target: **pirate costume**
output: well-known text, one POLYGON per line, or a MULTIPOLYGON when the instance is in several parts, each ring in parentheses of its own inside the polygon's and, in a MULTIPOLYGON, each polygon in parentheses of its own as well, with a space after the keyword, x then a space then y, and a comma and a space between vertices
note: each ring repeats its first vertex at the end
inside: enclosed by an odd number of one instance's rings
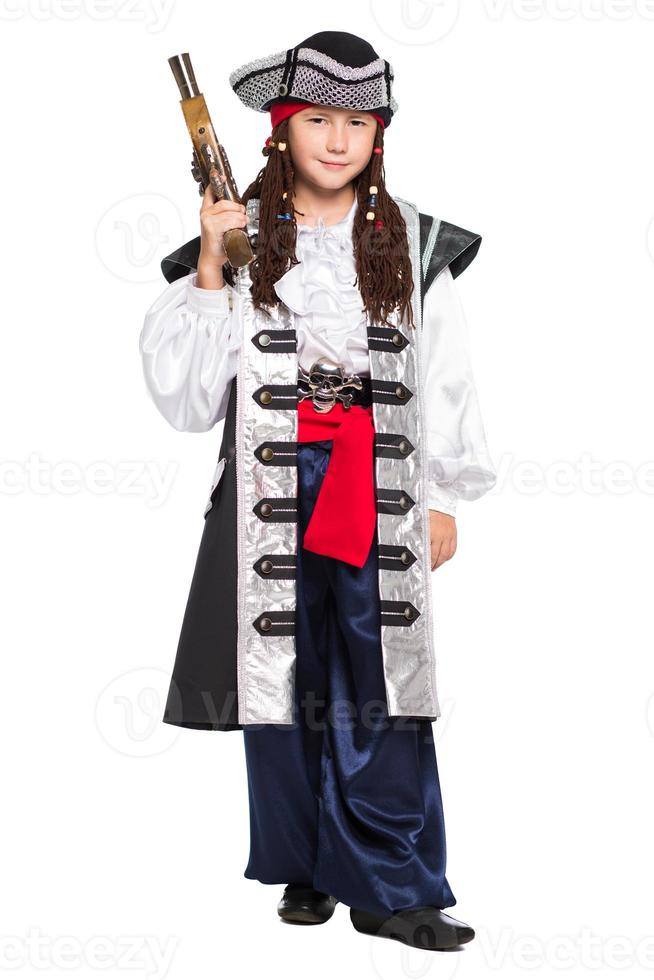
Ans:
MULTIPOLYGON (((479 251, 480 236, 431 216, 402 198, 394 197, 405 222, 414 281, 414 331, 392 314, 390 327, 369 322, 361 307, 352 243, 357 197, 346 216, 334 225, 297 225, 296 264, 273 284, 280 303, 264 312, 253 307, 248 269, 224 268, 226 286, 216 291, 197 287, 198 236, 161 261, 168 287, 147 312, 139 343, 147 388, 159 411, 179 431, 206 431, 224 419, 224 429, 163 720, 186 728, 243 731, 250 809, 250 852, 245 877, 288 885, 277 910, 288 921, 323 922, 339 900, 348 906, 358 931, 393 936, 426 948, 446 948, 471 939, 474 930, 439 911, 456 903, 445 874, 444 820, 431 722, 440 716, 435 682, 429 508, 454 515, 458 498, 475 500, 492 487, 497 476, 489 456, 467 349, 466 326, 453 282, 479 251)), ((308 105, 325 105, 372 113, 386 129, 398 108, 392 94, 393 69, 367 42, 349 33, 322 32, 285 51, 246 64, 230 75, 230 84, 245 106, 271 114, 272 125, 308 105)), ((247 231, 256 248, 259 200, 249 199, 247 231)), ((369 188, 366 217, 376 224, 376 187, 369 188)), ((269 138, 265 152, 289 152, 269 138)), ((292 219, 280 204, 279 222, 292 219)))

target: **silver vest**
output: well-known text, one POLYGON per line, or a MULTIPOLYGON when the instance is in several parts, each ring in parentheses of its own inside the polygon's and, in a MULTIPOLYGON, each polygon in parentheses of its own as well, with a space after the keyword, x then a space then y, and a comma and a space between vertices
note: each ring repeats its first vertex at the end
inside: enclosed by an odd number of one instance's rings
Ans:
MULTIPOLYGON (((238 291, 243 311, 243 333, 237 377, 236 440, 238 575, 238 723, 293 723, 295 668, 295 569, 297 553, 297 385, 298 367, 294 314, 283 303, 267 312, 255 309, 250 292, 251 278, 247 266, 234 274, 234 288, 238 291)), ((414 204, 394 197, 405 219, 415 287, 412 299, 415 329, 401 324, 396 311, 389 319, 393 326, 368 326, 369 357, 373 396, 381 640, 388 712, 392 716, 418 716, 433 720, 440 716, 436 687, 433 626, 424 397, 421 366, 420 239, 419 214, 414 204)), ((249 235, 257 236, 259 200, 251 199, 247 205, 249 235)), ((225 463, 219 460, 214 486, 225 463)))

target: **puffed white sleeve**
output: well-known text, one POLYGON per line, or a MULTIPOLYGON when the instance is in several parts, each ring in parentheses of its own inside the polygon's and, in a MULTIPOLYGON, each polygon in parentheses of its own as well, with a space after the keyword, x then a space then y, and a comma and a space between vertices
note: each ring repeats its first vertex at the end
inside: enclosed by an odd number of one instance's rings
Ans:
POLYGON ((177 430, 196 432, 207 431, 225 417, 231 381, 236 374, 241 337, 239 293, 227 283, 219 290, 199 288, 194 272, 171 283, 155 301, 146 314, 139 340, 139 348, 147 391, 164 418, 177 430))
POLYGON ((424 302, 422 336, 422 372, 424 381, 428 468, 428 508, 455 516, 458 499, 475 500, 495 486, 497 474, 488 450, 470 358, 467 326, 459 297, 450 268, 446 266, 437 276, 427 291, 424 302))

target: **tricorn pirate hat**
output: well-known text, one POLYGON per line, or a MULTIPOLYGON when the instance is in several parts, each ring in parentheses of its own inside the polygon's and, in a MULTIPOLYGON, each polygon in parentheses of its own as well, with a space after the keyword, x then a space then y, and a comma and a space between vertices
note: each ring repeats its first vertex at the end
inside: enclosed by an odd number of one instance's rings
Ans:
POLYGON ((387 129, 398 106, 392 94, 393 69, 390 63, 380 57, 368 42, 350 32, 324 31, 311 36, 292 48, 251 61, 234 70, 228 77, 232 88, 245 105, 260 112, 267 112, 273 104, 299 102, 333 106, 353 110, 374 112, 381 116, 387 129))

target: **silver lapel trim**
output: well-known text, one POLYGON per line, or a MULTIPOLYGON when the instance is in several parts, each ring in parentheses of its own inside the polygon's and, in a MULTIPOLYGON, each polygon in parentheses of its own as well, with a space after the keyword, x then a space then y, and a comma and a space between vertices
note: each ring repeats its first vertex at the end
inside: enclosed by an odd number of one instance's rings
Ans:
POLYGON ((380 599, 403 605, 411 602, 421 614, 412 621, 407 621, 400 612, 395 615, 397 624, 382 624, 381 635, 389 715, 437 718, 440 714, 436 693, 433 641, 433 618, 431 602, 431 565, 426 486, 426 453, 424 433, 424 396, 421 373, 420 246, 418 211, 412 204, 394 197, 405 219, 415 285, 412 300, 415 329, 401 323, 397 310, 389 319, 410 341, 399 353, 369 349, 372 378, 403 383, 414 395, 404 404, 372 403, 376 433, 402 434, 414 445, 414 451, 404 459, 377 457, 376 473, 377 487, 407 492, 416 503, 410 510, 400 514, 378 514, 378 539, 380 544, 411 549, 418 559, 407 569, 379 568, 380 599))
POLYGON ((432 219, 432 221, 422 260, 422 265, 423 279, 426 275, 427 271, 441 223, 440 219, 432 219))
POLYGON ((297 555, 297 521, 264 521, 253 509, 264 498, 286 498, 294 508, 297 496, 297 466, 264 466, 253 453, 263 442, 294 442, 297 438, 297 411, 266 409, 252 396, 261 386, 297 384, 297 352, 268 354, 260 350, 251 340, 260 330, 293 329, 293 313, 281 305, 268 314, 255 310, 250 293, 251 277, 246 267, 240 270, 237 280, 243 314, 243 329, 237 390, 237 451, 242 453, 237 494, 239 516, 238 585, 238 717, 240 723, 292 724, 295 674, 295 643, 294 626, 296 599, 295 579, 261 577, 254 565, 264 554, 297 555), (254 626, 262 614, 276 614, 293 629, 290 635, 267 634, 254 626))

